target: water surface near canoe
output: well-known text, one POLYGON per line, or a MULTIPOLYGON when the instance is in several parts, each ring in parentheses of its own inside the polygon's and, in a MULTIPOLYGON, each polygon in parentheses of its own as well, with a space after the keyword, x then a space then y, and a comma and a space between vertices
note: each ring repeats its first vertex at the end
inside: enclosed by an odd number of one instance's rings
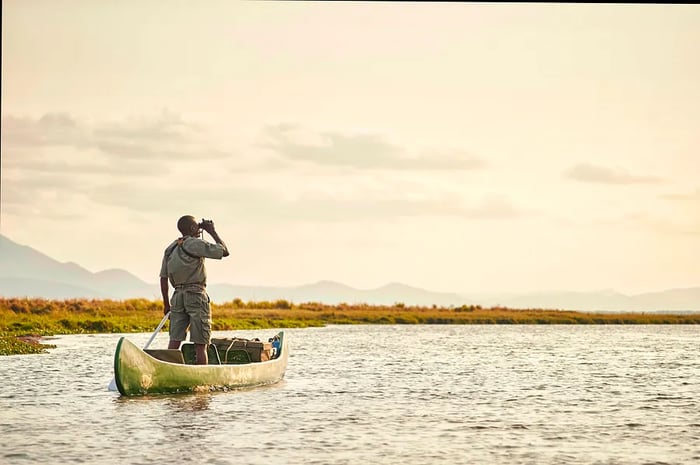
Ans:
MULTIPOLYGON (((0 357, 0 464, 110 463, 150 465, 169 461, 216 464, 435 464, 476 463, 507 464, 584 464, 698 463, 700 456, 700 326, 429 326, 340 326, 286 330, 292 348, 285 380, 277 385, 239 391, 124 399, 105 389, 112 377, 112 356, 119 335, 75 335, 58 337, 50 354, 0 357)), ((275 330, 216 332, 216 336, 269 337, 275 330)), ((130 334, 129 338, 142 346, 150 334, 130 334)), ((161 333, 152 347, 165 348, 168 336, 161 333)))

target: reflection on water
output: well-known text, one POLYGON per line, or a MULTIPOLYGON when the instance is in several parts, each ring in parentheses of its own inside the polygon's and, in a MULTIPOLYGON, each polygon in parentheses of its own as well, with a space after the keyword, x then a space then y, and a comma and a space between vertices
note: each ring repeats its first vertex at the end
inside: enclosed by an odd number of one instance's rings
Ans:
POLYGON ((165 402, 164 405, 170 408, 174 411, 181 412, 189 412, 209 409, 212 393, 200 393, 164 395, 154 395, 134 397, 115 396, 113 402, 118 406, 131 406, 143 403, 140 407, 144 408, 155 402, 165 402))
POLYGON ((180 412, 190 412, 204 410, 208 410, 211 402, 211 394, 194 394, 189 396, 179 396, 168 399, 167 405, 180 412))
MULTIPOLYGON (((0 357, 0 464, 111 463, 153 464, 172 456, 197 457, 197 462, 219 464, 351 464, 365 462, 374 464, 479 463, 587 464, 690 463, 700 461, 700 326, 333 326, 286 331, 292 346, 286 379, 274 385, 231 391, 123 398, 105 388, 111 379, 113 351, 120 335, 65 336, 54 340, 58 347, 46 355, 0 357)), ((266 337, 270 331, 220 332, 220 336, 266 337)), ((127 336, 142 346, 150 334, 127 336)), ((168 339, 160 335, 153 346, 164 346, 168 339)))

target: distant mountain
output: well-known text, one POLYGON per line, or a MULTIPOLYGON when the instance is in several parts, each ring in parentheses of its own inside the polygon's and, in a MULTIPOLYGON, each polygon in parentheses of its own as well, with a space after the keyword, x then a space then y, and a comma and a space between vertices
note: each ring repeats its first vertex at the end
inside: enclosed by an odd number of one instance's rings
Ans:
MULTIPOLYGON (((542 308, 587 311, 647 311, 700 312, 700 287, 677 289, 628 296, 612 290, 593 292, 546 292, 523 294, 463 295, 455 293, 435 292, 398 283, 391 283, 375 289, 362 290, 332 281, 320 281, 316 283, 293 287, 243 286, 228 284, 209 284, 208 291, 212 300, 219 303, 240 299, 244 301, 266 301, 285 300, 297 303, 308 302, 389 305, 400 302, 407 305, 438 306, 479 305, 484 307, 499 306, 514 308, 542 308)), ((103 298, 120 299, 137 298, 160 299, 159 285, 146 283, 127 271, 114 269, 93 273, 72 262, 61 263, 29 247, 17 244, 0 234, 0 297, 38 297, 54 299, 79 298, 103 298)))
POLYGON ((108 291, 123 298, 143 297, 150 298, 160 298, 160 289, 158 285, 152 284, 148 284, 129 272, 119 269, 110 269, 93 274, 92 281, 96 287, 102 290, 108 291))
POLYGON ((631 297, 616 292, 605 291, 601 292, 547 292, 520 294, 483 300, 492 306, 498 305, 506 307, 529 308, 572 309, 597 311, 620 310, 625 310, 633 306, 634 302, 631 297))
POLYGON ((689 288, 673 289, 661 292, 647 293, 636 295, 631 297, 635 304, 634 307, 639 308, 639 307, 672 310, 700 310, 700 287, 689 288))
POLYGON ((0 234, 0 295, 7 297, 39 297, 56 299, 75 298, 102 298, 121 299, 141 297, 152 299, 161 295, 157 285, 146 283, 132 274, 122 270, 108 270, 97 273, 93 273, 72 262, 61 263, 29 247, 17 244, 0 234))
POLYGON ((413 287, 398 283, 391 283, 382 287, 366 291, 369 297, 368 301, 386 304, 392 304, 398 302, 402 302, 406 304, 428 306, 432 305, 443 306, 476 304, 475 300, 453 293, 435 292, 413 287))
POLYGON ((376 289, 362 290, 332 281, 318 281, 320 282, 294 287, 255 287, 237 286, 226 284, 212 284, 207 287, 212 300, 219 302, 228 301, 238 298, 244 301, 263 301, 286 300, 294 302, 320 302, 328 304, 350 303, 361 303, 383 305, 391 305, 399 302, 412 305, 434 305, 443 306, 469 304, 469 300, 457 294, 433 292, 396 283, 390 284, 376 289))
MULTIPOLYGON (((106 298, 106 296, 95 290, 69 284, 47 280, 23 278, 12 278, 0 276, 0 296, 7 297, 37 297, 49 299, 94 298, 106 298)), ((116 298, 110 295, 109 298, 116 298)))
POLYGON ((495 296, 479 299, 482 305, 525 309, 527 308, 566 309, 570 310, 614 312, 625 311, 634 312, 645 311, 649 312, 668 311, 700 311, 700 287, 695 288, 667 290, 662 292, 649 293, 630 296, 613 291, 585 292, 548 292, 512 295, 508 296, 495 296))

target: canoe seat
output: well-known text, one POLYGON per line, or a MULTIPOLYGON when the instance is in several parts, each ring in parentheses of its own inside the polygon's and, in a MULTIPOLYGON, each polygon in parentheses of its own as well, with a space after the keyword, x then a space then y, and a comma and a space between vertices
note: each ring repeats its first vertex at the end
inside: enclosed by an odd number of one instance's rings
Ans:
POLYGON ((186 364, 181 351, 176 349, 145 349, 144 352, 157 359, 163 361, 173 363, 182 364, 186 364))
MULTIPOLYGON (((183 343, 181 347, 181 352, 183 356, 185 364, 189 364, 193 365, 196 364, 196 356, 195 347, 194 343, 183 343)), ((213 344, 209 344, 207 348, 208 362, 209 365, 220 365, 221 363, 218 352, 216 348, 213 344)))

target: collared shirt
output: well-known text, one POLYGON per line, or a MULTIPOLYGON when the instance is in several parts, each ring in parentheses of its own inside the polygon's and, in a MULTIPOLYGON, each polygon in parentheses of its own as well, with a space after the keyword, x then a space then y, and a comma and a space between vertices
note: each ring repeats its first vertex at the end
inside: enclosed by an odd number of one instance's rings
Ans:
POLYGON ((199 238, 187 236, 186 237, 177 239, 165 249, 160 272, 160 277, 167 277, 174 287, 179 287, 186 285, 206 286, 206 269, 204 263, 204 258, 221 259, 224 253, 224 249, 222 245, 209 243, 199 238))

